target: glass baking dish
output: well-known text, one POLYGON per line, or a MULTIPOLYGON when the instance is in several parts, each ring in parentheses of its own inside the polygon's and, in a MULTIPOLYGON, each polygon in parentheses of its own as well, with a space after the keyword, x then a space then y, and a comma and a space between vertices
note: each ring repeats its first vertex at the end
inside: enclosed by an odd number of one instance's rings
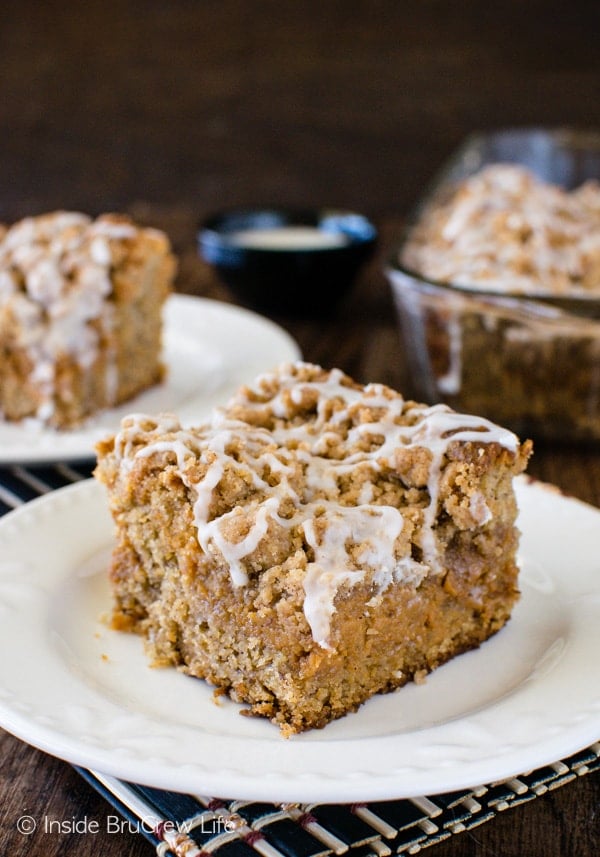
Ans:
POLYGON ((535 440, 600 441, 600 287, 585 294, 515 294, 436 282, 404 266, 399 259, 415 224, 436 199, 446 198, 450 188, 489 165, 507 163, 524 165, 544 181, 572 190, 588 179, 600 179, 600 133, 560 129, 512 129, 470 136, 437 176, 425 194, 408 223, 403 243, 394 253, 386 269, 398 313, 413 396, 428 403, 443 402, 458 410, 483 415, 535 440))

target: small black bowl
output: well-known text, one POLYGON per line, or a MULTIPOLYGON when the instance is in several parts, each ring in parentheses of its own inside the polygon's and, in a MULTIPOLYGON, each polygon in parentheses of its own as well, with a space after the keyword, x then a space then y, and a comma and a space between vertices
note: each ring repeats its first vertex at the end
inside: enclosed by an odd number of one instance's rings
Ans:
POLYGON ((233 209, 212 215, 202 223, 198 236, 199 250, 205 261, 214 266, 219 276, 238 298, 260 310, 286 314, 318 317, 330 313, 351 288, 360 268, 373 255, 378 231, 369 220, 360 214, 343 210, 327 209, 312 210, 256 209, 233 209))

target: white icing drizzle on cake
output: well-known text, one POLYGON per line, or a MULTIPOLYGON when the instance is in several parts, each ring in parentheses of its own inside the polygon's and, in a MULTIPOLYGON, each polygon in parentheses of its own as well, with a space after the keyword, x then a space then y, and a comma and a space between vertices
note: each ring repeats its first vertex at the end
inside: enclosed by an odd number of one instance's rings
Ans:
MULTIPOLYGON (((35 418, 43 423, 49 421, 54 409, 57 364, 62 355, 73 359, 83 371, 90 370, 98 357, 101 337, 109 341, 113 324, 114 308, 110 299, 113 290, 111 275, 118 243, 135 239, 140 229, 118 216, 105 215, 93 220, 82 213, 59 211, 24 219, 7 229, 0 241, 0 312, 8 318, 16 346, 25 348, 32 366, 30 380, 37 390, 41 402, 35 418)), ((117 369, 113 353, 107 348, 105 376, 106 397, 109 404, 115 401, 117 389, 117 369)))
POLYGON ((314 517, 303 521, 303 529, 308 545, 313 549, 314 560, 308 563, 304 583, 305 596, 304 612, 315 640, 323 646, 327 646, 330 622, 334 609, 335 596, 344 583, 352 585, 363 580, 366 567, 375 570, 373 578, 380 592, 385 590, 392 580, 411 579, 417 584, 427 571, 426 567, 406 556, 400 563, 395 555, 395 544, 402 531, 404 523, 401 513, 392 506, 373 506, 366 504, 355 507, 340 507, 332 509, 327 518, 327 527, 322 539, 316 534, 314 517), (358 545, 358 568, 349 567, 347 544, 358 545))
POLYGON ((435 198, 422 212, 401 253, 402 265, 435 281, 454 284, 467 289, 491 291, 505 294, 590 296, 600 292, 600 183, 590 179, 571 192, 541 179, 519 164, 496 163, 487 166, 456 184, 443 198, 435 198))
MULTIPOLYGON (((429 407, 409 402, 383 385, 349 386, 349 379, 336 369, 321 378, 319 367, 299 363, 282 366, 277 372, 261 376, 251 390, 241 391, 224 409, 216 410, 209 422, 198 428, 186 430, 169 414, 157 418, 135 413, 124 420, 113 445, 121 473, 126 479, 138 460, 158 456, 157 467, 174 467, 190 493, 198 542, 203 552, 229 569, 233 586, 247 585, 253 555, 269 531, 290 530, 301 533, 308 559, 304 581, 304 613, 315 641, 327 649, 336 595, 344 585, 353 586, 365 580, 380 594, 395 580, 418 585, 425 575, 439 571, 440 559, 434 524, 438 515, 440 474, 449 445, 454 441, 498 444, 515 454, 520 443, 514 434, 482 418, 455 413, 442 404, 429 407), (373 501, 372 486, 367 478, 355 505, 340 503, 339 480, 362 467, 372 474, 393 472, 398 450, 422 447, 428 454, 427 502, 422 510, 419 557, 411 556, 407 539, 400 544, 405 522, 400 509, 373 501), (215 493, 226 471, 233 472, 254 490, 249 499, 218 515, 213 512, 215 493), (266 408, 274 420, 268 429, 234 418, 239 409, 260 419, 266 408), (244 536, 235 542, 227 537, 228 527, 239 518, 244 536), (301 373, 318 375, 316 380, 299 380, 301 373)), ((470 511, 476 525, 484 526, 492 516, 483 496, 473 495, 470 511)))

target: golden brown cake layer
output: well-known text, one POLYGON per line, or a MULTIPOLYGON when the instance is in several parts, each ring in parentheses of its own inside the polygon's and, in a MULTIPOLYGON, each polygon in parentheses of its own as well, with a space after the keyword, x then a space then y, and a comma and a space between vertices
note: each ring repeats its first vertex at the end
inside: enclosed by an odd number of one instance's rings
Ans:
POLYGON ((114 626, 144 633, 151 660, 205 679, 279 725, 284 735, 320 726, 359 707, 367 698, 419 678, 456 654, 477 646, 506 623, 518 595, 513 475, 524 470, 531 446, 485 420, 411 402, 383 385, 360 386, 338 371, 299 363, 281 367, 242 391, 201 428, 183 429, 174 417, 129 416, 116 436, 99 446, 96 476, 107 486, 118 538, 110 571, 115 599, 114 626))

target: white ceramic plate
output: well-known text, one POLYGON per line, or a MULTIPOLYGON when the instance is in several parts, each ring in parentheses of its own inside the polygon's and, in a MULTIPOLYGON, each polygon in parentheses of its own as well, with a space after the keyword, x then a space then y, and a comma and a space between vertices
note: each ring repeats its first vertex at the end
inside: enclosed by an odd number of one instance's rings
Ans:
POLYGON ((235 798, 278 801, 328 802, 385 799, 437 793, 499 780, 563 758, 600 738, 600 664, 600 511, 537 484, 518 483, 522 532, 522 598, 509 625, 478 650, 462 655, 431 674, 426 683, 372 699, 357 712, 318 730, 285 740, 269 721, 239 716, 241 707, 227 700, 214 701, 210 687, 173 669, 149 669, 138 636, 111 631, 102 619, 111 608, 105 573, 112 532, 103 488, 90 479, 30 503, 0 520, 0 644, 6 655, 0 660, 0 725, 31 744, 71 762, 130 780, 169 789, 235 798))
POLYGON ((157 413, 161 411, 175 411, 185 425, 203 420, 215 405, 224 404, 240 385, 252 381, 255 376, 281 363, 300 358, 299 348, 289 334, 273 322, 248 310, 216 301, 183 295, 173 295, 167 300, 164 313, 163 358, 168 371, 165 382, 131 400, 118 408, 106 410, 89 420, 80 429, 61 432, 35 425, 31 421, 17 424, 0 421, 0 464, 35 463, 86 459, 93 457, 95 443, 118 427, 122 417, 131 412, 157 413))

